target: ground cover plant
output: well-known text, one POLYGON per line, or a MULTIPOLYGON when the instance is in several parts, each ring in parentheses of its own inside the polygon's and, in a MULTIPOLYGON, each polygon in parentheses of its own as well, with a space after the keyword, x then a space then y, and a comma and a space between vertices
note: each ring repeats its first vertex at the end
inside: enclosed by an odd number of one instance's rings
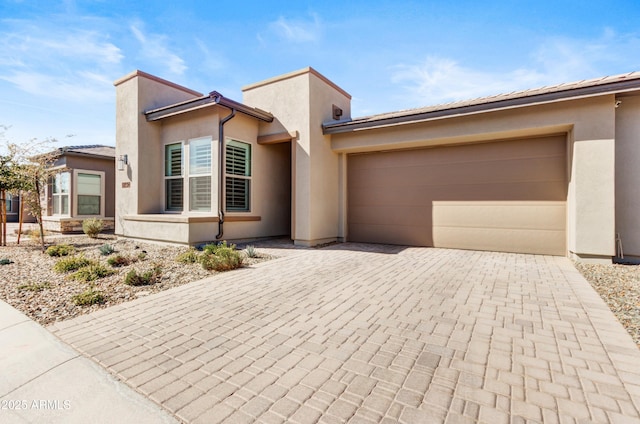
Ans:
POLYGON ((132 286, 138 286, 151 285, 156 283, 160 280, 162 273, 161 267, 159 265, 155 265, 152 269, 139 273, 135 270, 129 271, 125 277, 124 284, 132 286))
POLYGON ((72 297, 72 301, 79 306, 88 306, 96 304, 101 304, 105 302, 105 297, 103 293, 95 289, 95 287, 90 287, 81 293, 77 294, 72 297))
POLYGON ((78 269, 92 265, 96 265, 98 263, 83 256, 71 256, 59 260, 56 262, 53 268, 56 272, 60 273, 64 273, 78 270, 78 269))
POLYGON ((45 252, 50 256, 59 257, 63 256, 67 256, 73 253, 74 251, 74 247, 67 244, 60 244, 58 245, 48 246, 45 252))
POLYGON ((117 255, 110 257, 107 259, 107 263, 113 267, 119 267, 126 266, 132 263, 132 259, 128 257, 123 255, 117 254, 117 255))
POLYGON ((99 248, 100 252, 103 256, 107 256, 115 252, 115 248, 112 245, 108 244, 104 244, 99 248))
POLYGON ((79 281, 88 282, 97 280, 105 277, 114 273, 115 272, 107 268, 101 264, 92 264, 80 268, 68 277, 79 281))

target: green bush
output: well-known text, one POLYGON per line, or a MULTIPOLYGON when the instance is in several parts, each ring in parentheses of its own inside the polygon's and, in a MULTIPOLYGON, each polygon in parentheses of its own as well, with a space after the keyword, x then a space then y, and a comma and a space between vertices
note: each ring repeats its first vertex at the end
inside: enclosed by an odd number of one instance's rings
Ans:
POLYGON ((98 263, 82 256, 71 256, 66 258, 61 259, 56 262, 53 268, 55 272, 61 273, 75 271, 81 268, 91 265, 95 265, 98 263))
POLYGON ((8 265, 14 263, 14 262, 7 258, 3 258, 1 259, 0 260, 0 265, 8 265))
POLYGON ((107 256, 115 252, 115 248, 111 245, 109 244, 105 244, 99 248, 101 255, 106 256, 107 256))
POLYGON ((201 256, 200 261, 203 268, 210 271, 213 270, 221 272, 238 268, 242 266, 243 258, 241 254, 235 250, 235 245, 226 246, 226 241, 217 245, 209 245, 205 246, 203 255, 201 256))
POLYGON ((155 266, 151 269, 141 274, 139 274, 134 270, 129 271, 125 277, 124 284, 132 286, 136 286, 151 285, 159 282, 161 275, 161 269, 159 266, 155 266))
POLYGON ((108 264, 114 267, 118 267, 130 265, 129 264, 133 261, 128 257, 120 255, 115 255, 115 256, 108 258, 107 261, 108 264))
POLYGON ((235 250, 237 245, 233 244, 227 245, 226 241, 216 243, 208 244, 203 247, 203 252, 206 254, 216 254, 218 250, 230 249, 235 250))
POLYGON ((102 220, 94 218, 84 219, 82 226, 84 232, 88 237, 93 238, 97 238, 97 237, 103 229, 104 225, 102 220))
POLYGON ((77 294, 72 297, 72 301, 79 306, 84 306, 96 304, 100 304, 104 303, 106 299, 102 292, 95 289, 95 287, 91 287, 81 293, 77 294))
POLYGON ((38 284, 38 283, 25 284, 19 286, 16 288, 20 291, 31 291, 38 292, 42 291, 46 289, 50 289, 51 287, 50 283, 46 282, 38 284))
POLYGON ((65 244, 59 244, 61 245, 56 245, 50 246, 47 248, 45 252, 50 256, 54 257, 58 257, 67 256, 73 253, 75 249, 74 248, 73 246, 65 244))
POLYGON ((196 249, 190 247, 187 251, 180 254, 176 257, 177 262, 185 264, 190 264, 197 263, 199 259, 199 255, 196 249))
POLYGON ((101 278, 105 277, 114 273, 114 271, 107 268, 103 265, 99 264, 92 264, 81 268, 69 276, 70 278, 81 281, 85 282, 94 281, 101 278))

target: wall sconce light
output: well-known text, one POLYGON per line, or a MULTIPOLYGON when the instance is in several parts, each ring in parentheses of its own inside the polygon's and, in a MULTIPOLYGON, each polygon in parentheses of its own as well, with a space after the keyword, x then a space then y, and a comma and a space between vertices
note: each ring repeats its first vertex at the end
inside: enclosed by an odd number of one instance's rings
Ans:
POLYGON ((125 166, 128 165, 128 155, 126 154, 122 155, 120 155, 117 162, 117 168, 120 172, 121 171, 125 170, 125 166))

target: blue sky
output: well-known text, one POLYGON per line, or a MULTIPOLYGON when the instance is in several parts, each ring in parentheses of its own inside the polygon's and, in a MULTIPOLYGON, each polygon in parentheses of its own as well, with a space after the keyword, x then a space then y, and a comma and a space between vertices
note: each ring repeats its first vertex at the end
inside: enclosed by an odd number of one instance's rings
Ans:
POLYGON ((14 142, 53 137, 61 144, 115 144, 115 93, 113 81, 137 68, 204 93, 214 90, 241 102, 241 86, 311 65, 352 95, 352 115, 355 117, 640 70, 640 4, 637 0, 596 2, 566 0, 544 1, 374 1, 262 1, 222 2, 206 0, 163 1, 77 0, 0 0, 0 125, 10 126, 4 137, 14 142))

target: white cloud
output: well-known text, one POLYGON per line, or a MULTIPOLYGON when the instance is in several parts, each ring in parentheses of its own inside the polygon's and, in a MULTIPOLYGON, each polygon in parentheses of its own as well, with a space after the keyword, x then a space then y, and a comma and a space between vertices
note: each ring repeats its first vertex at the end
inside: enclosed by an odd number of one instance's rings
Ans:
POLYGON ((13 84, 21 90, 28 93, 45 97, 50 97, 72 101, 80 102, 85 101, 112 101, 115 96, 111 79, 103 75, 80 72, 62 75, 52 75, 43 72, 27 71, 16 71, 9 75, 0 76, 0 79, 4 80, 13 84))
MULTIPOLYGON (((315 42, 321 39, 322 31, 322 25, 318 15, 311 13, 309 19, 288 19, 282 16, 269 24, 269 31, 274 34, 279 38, 286 41, 296 43, 302 43, 315 42)), ((262 41, 265 38, 258 34, 258 39, 262 41)))
POLYGON ((199 67, 209 70, 214 71, 218 71, 224 68, 227 62, 223 55, 216 53, 212 52, 208 46, 200 39, 196 37, 195 41, 198 48, 202 55, 202 59, 199 67))
POLYGON ((167 67, 172 74, 177 75, 182 75, 187 69, 185 62, 181 57, 171 51, 167 45, 167 37, 159 34, 144 34, 142 27, 142 23, 138 22, 131 25, 130 28, 135 37, 140 43, 142 47, 142 55, 146 58, 152 61, 167 67))
POLYGON ((483 64, 486 70, 464 65, 452 58, 432 56, 418 63, 396 65, 392 69, 391 82, 402 88, 399 97, 403 97, 408 107, 421 106, 498 94, 597 77, 640 70, 640 39, 633 35, 618 35, 608 28, 599 39, 591 40, 584 40, 556 37, 546 39, 528 58, 529 64, 510 71, 493 70, 491 65, 483 64))
POLYGON ((413 65, 398 65, 392 77, 392 82, 401 86, 409 95, 410 103, 425 105, 473 98, 493 94, 508 92, 538 85, 544 80, 544 76, 533 70, 520 69, 504 74, 500 74, 476 70, 462 66, 452 59, 435 57, 429 57, 424 62, 413 65))
POLYGON ((113 95, 112 79, 114 70, 118 69, 124 56, 119 48, 109 41, 109 37, 97 30, 88 30, 80 28, 70 28, 27 21, 12 21, 4 20, 5 30, 0 32, 0 79, 10 83, 24 92, 46 97, 54 97, 71 100, 80 100, 88 98, 99 101, 112 99, 113 95), (86 79, 89 74, 92 78, 86 79))

